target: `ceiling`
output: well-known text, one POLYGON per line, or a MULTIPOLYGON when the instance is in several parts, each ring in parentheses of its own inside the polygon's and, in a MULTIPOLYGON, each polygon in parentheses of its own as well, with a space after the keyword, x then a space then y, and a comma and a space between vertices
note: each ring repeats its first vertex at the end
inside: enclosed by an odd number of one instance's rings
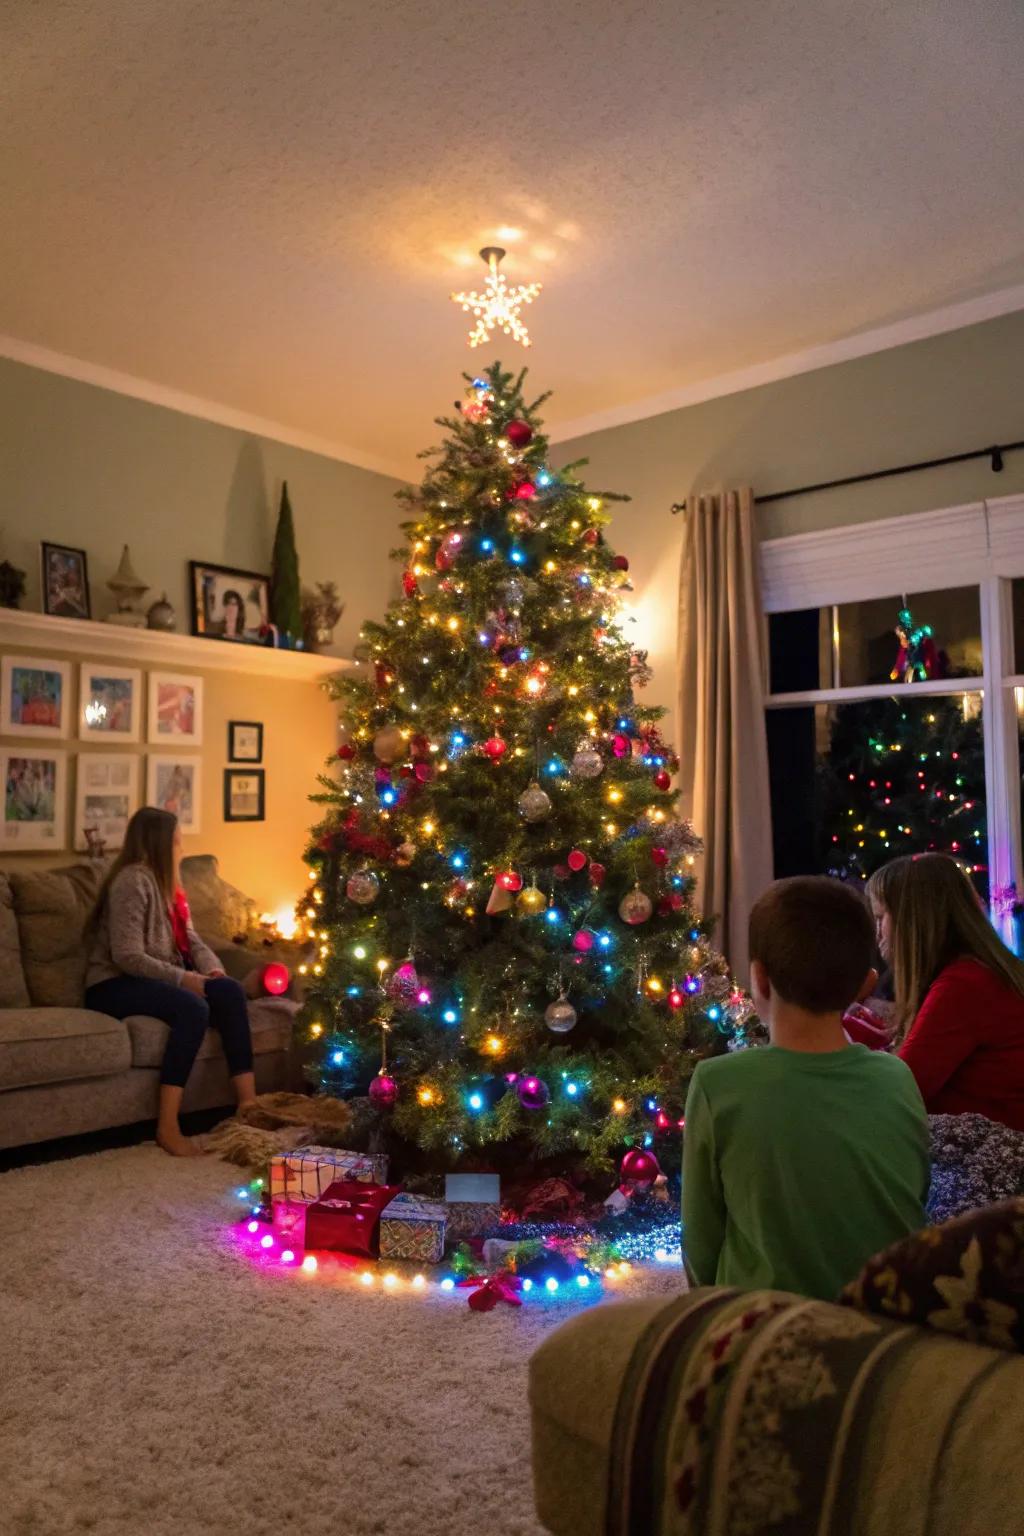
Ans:
POLYGON ((558 436, 606 420, 632 419, 717 389, 731 375, 869 333, 861 349, 951 324, 933 311, 969 316, 1024 305, 1024 120, 1020 94, 1024 17, 1020 0, 664 0, 445 0, 46 0, 8 0, 1 23, 4 163, 0 171, 0 324, 9 354, 36 348, 152 386, 276 424, 280 434, 371 466, 408 474, 473 362, 521 359, 513 343, 470 353, 464 316, 446 294, 483 275, 475 251, 501 234, 509 280, 542 279, 546 289, 530 311, 533 383, 556 391, 547 418, 558 436))

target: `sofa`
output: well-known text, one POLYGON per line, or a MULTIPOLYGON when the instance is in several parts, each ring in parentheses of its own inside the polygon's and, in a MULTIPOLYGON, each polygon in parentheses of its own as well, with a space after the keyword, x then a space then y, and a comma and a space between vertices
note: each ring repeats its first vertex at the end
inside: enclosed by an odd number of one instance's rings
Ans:
POLYGON ((539 1518, 552 1536, 699 1536, 706 1532, 767 1536, 1021 1536, 1024 1520, 1024 1357, 845 1307, 771 1292, 700 1289, 671 1300, 639 1300, 602 1305, 569 1321, 547 1339, 531 1360, 530 1381, 535 1499, 539 1518))
MULTIPOLYGON (((155 1118, 159 1069, 168 1032, 163 1022, 139 1015, 122 1022, 83 1007, 86 954, 82 931, 104 871, 103 865, 84 863, 57 870, 0 873, 0 1150, 155 1118)), ((290 1044, 296 1000, 284 996, 250 1001, 257 1089, 261 1092, 293 1086, 290 1044)), ((210 1029, 183 1095, 183 1111, 210 1109, 231 1104, 232 1093, 218 1033, 210 1029)), ((208 936, 229 975, 244 979, 245 972, 263 963, 265 956, 224 944, 222 934, 208 936)), ((188 890, 187 869, 183 866, 183 880, 188 890)))

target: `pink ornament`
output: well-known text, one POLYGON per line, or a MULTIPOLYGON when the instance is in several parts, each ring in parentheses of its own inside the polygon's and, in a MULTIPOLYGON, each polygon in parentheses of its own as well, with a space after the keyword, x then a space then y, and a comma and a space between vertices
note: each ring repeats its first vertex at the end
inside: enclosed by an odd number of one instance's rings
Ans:
POLYGON ((414 773, 416 780, 420 783, 425 783, 431 781, 434 777, 434 768, 430 763, 420 762, 415 765, 414 773))
POLYGON ((383 1068, 379 1074, 371 1081, 368 1092, 370 1100, 378 1109, 384 1110, 393 1107, 398 1094, 398 1084, 383 1068))
POLYGON ((529 1111, 536 1111, 544 1108, 550 1102, 550 1093, 546 1084, 542 1079, 532 1075, 528 1075, 518 1079, 517 1088, 518 1097, 523 1108, 529 1111))
POLYGON ((419 977, 412 959, 408 958, 397 967, 388 981, 386 990, 389 997, 395 1001, 408 1004, 415 996, 420 987, 419 977))
POLYGON ((591 951, 593 948, 595 940, 592 932, 585 929, 580 929, 573 937, 572 943, 574 948, 578 951, 585 953, 591 951))
POLYGON ((620 1166, 620 1180, 622 1184, 631 1185, 636 1189, 645 1189, 653 1186, 661 1171, 658 1161, 652 1152, 639 1148, 630 1148, 623 1156, 620 1166))
POLYGON ((588 856, 582 850, 573 848, 568 855, 567 860, 570 869, 574 872, 578 872, 585 868, 588 862, 588 856))
POLYGON ((273 962, 264 967, 261 978, 262 984, 265 992, 270 995, 275 996, 283 995, 287 990, 290 982, 290 973, 287 967, 281 963, 273 962))
POLYGON ((612 748, 614 756, 620 759, 630 755, 631 748, 630 739, 622 734, 617 734, 613 737, 612 744, 612 748))
POLYGON ((654 847, 651 851, 651 857, 654 864, 659 867, 666 865, 668 861, 668 855, 665 849, 660 847, 654 847))
POLYGON ((607 874, 606 868, 602 863, 596 862, 591 862, 588 873, 591 884, 597 889, 603 884, 607 874))

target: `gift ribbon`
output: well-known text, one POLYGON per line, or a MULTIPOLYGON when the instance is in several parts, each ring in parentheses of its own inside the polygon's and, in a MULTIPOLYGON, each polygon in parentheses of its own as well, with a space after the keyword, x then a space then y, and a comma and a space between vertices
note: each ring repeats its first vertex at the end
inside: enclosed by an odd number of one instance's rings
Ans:
POLYGON ((516 1307, 523 1305, 518 1293, 523 1286, 519 1276, 505 1272, 498 1272, 487 1276, 475 1275, 465 1277, 456 1283, 461 1288, 472 1288, 467 1303, 472 1310, 487 1312, 494 1309, 500 1301, 516 1307))

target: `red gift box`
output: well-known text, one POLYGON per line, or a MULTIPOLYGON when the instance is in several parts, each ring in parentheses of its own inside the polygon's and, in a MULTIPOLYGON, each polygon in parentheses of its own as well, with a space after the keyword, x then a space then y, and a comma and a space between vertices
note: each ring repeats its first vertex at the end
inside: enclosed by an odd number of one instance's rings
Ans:
POLYGON ((305 1249, 342 1250, 373 1256, 377 1253, 380 1216, 385 1207, 400 1193, 401 1186, 381 1186, 358 1181, 335 1181, 306 1210, 305 1249))

